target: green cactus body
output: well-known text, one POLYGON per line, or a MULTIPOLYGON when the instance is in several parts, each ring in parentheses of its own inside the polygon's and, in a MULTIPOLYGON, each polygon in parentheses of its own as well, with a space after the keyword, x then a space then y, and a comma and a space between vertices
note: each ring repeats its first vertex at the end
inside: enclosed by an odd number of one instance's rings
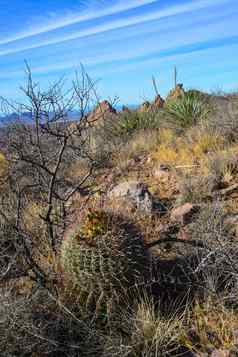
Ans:
POLYGON ((61 258, 62 265, 65 271, 72 281, 73 287, 78 293, 86 297, 86 304, 99 308, 113 304, 128 293, 128 289, 145 280, 147 273, 148 263, 147 256, 143 241, 140 235, 129 225, 119 217, 111 216, 108 214, 107 220, 104 220, 106 227, 103 233, 89 238, 83 235, 76 229, 74 234, 65 239, 62 247, 61 258))

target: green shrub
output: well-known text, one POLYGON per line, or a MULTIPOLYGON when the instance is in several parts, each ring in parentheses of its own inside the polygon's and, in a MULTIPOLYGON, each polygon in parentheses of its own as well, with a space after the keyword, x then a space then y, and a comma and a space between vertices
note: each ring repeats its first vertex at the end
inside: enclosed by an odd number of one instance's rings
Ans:
POLYGON ((158 129, 160 125, 160 118, 158 113, 150 112, 144 112, 132 111, 134 112, 122 113, 116 125, 115 130, 115 134, 120 136, 123 135, 130 135, 137 131, 149 129, 158 129))
POLYGON ((182 96, 177 98, 178 99, 168 101, 166 104, 166 113, 171 120, 175 123, 184 128, 194 125, 206 119, 211 111, 211 107, 206 99, 201 95, 195 92, 191 91, 186 93, 182 96))
POLYGON ((73 234, 66 238, 62 246, 61 259, 62 266, 71 282, 83 307, 90 311, 90 309, 106 313, 106 317, 122 299, 123 295, 128 294, 128 290, 146 277, 147 267, 148 267, 147 256, 143 241, 140 235, 133 226, 122 218, 102 211, 94 213, 90 212, 83 227, 75 229, 73 234))

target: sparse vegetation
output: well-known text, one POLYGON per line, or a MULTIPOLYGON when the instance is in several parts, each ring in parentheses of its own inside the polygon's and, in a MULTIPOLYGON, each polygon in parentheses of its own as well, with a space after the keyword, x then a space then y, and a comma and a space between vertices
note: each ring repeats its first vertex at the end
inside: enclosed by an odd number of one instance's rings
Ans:
POLYGON ((28 68, 28 82, 24 92, 29 102, 20 108, 4 99, 4 107, 19 113, 17 123, 5 126, 1 136, 0 171, 0 303, 0 354, 5 356, 132 357, 187 356, 188 352, 209 355, 219 349, 237 352, 238 308, 238 253, 237 249, 238 225, 238 147, 236 133, 236 111, 237 96, 211 95, 194 90, 185 91, 175 77, 175 90, 180 89, 180 94, 165 101, 157 94, 160 103, 145 103, 143 108, 118 112, 105 101, 110 113, 100 116, 98 110, 96 119, 88 114, 95 91, 93 82, 83 70, 81 84, 78 79, 73 83, 72 92, 64 92, 62 83, 58 82, 44 92, 34 82, 28 68), (151 211, 142 214, 137 207, 146 198, 151 202, 151 211), (132 184, 125 193, 119 184, 131 180, 132 184), (73 109, 80 114, 77 121, 72 121, 69 116, 73 109), (219 112, 226 102, 231 111, 219 112), (111 191, 116 188, 117 195, 111 196, 111 191), (173 220, 174 209, 178 216, 173 220), (30 116, 31 122, 24 121, 30 116))

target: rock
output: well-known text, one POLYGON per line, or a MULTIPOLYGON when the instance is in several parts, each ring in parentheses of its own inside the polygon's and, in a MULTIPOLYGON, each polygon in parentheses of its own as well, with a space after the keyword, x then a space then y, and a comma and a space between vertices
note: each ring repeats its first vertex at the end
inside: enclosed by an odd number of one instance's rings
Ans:
POLYGON ((190 240, 191 236, 190 238, 189 232, 184 228, 181 228, 178 233, 177 238, 177 239, 186 241, 190 240))
POLYGON ((163 98, 159 95, 157 95, 154 101, 151 104, 149 101, 145 101, 139 108, 138 111, 143 113, 144 112, 153 112, 158 110, 159 109, 163 108, 165 102, 163 98))
POLYGON ((226 216, 224 220, 224 224, 227 225, 237 225, 238 223, 238 214, 233 214, 226 216))
POLYGON ((170 218, 172 222, 176 222, 181 224, 184 225, 188 224, 191 221, 192 215, 198 211, 200 207, 192 204, 190 203, 186 203, 183 205, 173 209, 171 212, 170 218))
POLYGON ((93 111, 89 114, 88 119, 88 123, 92 124, 93 123, 97 124, 97 123, 102 121, 103 120, 109 115, 116 115, 117 113, 117 112, 107 100, 100 102, 93 111))
POLYGON ((124 182, 114 187, 109 193, 109 197, 112 198, 123 199, 127 199, 131 201, 135 206, 138 210, 147 213, 151 213, 155 210, 162 210, 162 205, 156 203, 146 185, 140 182, 131 180, 131 181, 124 182))
POLYGON ((157 95, 153 103, 152 104, 152 109, 158 109, 163 108, 165 100, 164 102, 164 99, 159 95, 157 95))
POLYGON ((183 88, 183 84, 177 84, 177 85, 174 89, 170 91, 166 99, 166 102, 173 100, 177 100, 175 99, 182 97, 185 93, 184 89, 183 88))
POLYGON ((145 101, 138 109, 138 111, 144 113, 142 112, 147 112, 149 111, 151 107, 151 103, 149 101, 145 101))
POLYGON ((226 350, 217 349, 212 352, 211 357, 229 357, 230 355, 230 351, 226 349, 226 350))
POLYGON ((122 112, 127 113, 131 113, 131 111, 128 107, 123 105, 122 108, 122 112))

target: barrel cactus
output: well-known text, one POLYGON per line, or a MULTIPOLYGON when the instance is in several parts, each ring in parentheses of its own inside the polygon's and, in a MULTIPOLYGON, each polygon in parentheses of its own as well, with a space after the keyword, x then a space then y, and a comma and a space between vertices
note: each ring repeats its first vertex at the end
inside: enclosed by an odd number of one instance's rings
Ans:
POLYGON ((102 211, 90 211, 84 223, 74 229, 72 234, 65 238, 62 246, 61 255, 61 262, 64 270, 70 280, 77 295, 84 298, 83 300, 87 307, 91 306, 97 310, 102 308, 110 309, 124 297, 128 294, 129 290, 146 279, 149 264, 145 247, 141 236, 132 224, 128 223, 124 218, 102 211))

